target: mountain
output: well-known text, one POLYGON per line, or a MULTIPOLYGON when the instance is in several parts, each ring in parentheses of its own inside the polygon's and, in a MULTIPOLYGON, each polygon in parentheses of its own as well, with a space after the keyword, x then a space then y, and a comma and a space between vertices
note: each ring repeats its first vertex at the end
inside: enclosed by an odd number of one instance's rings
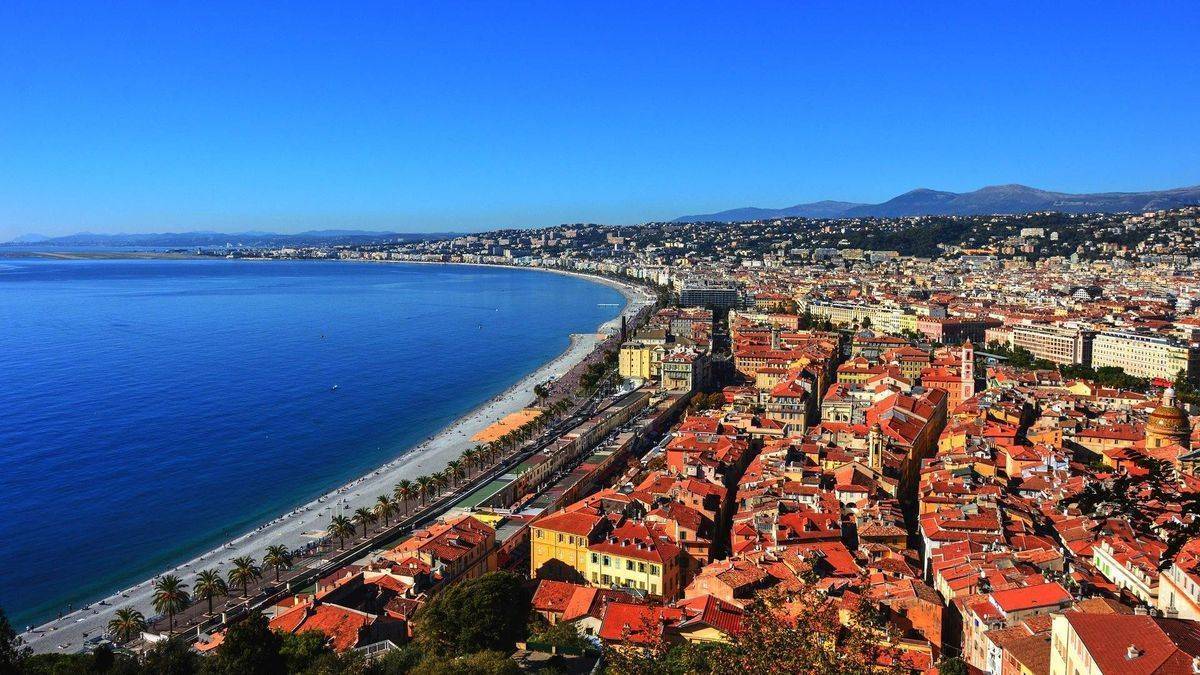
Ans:
POLYGON ((1077 213, 1094 212, 1139 212, 1200 204, 1200 185, 1159 191, 1076 194, 1048 191, 1016 184, 985 187, 972 192, 958 193, 921 188, 910 191, 879 204, 860 204, 827 201, 799 205, 782 209, 765 209, 748 207, 715 213, 679 217, 673 222, 727 222, 795 216, 817 218, 893 217, 923 215, 979 215, 1052 211, 1077 213))
POLYGON ((198 231, 175 233, 109 234, 82 233, 56 237, 43 237, 36 235, 24 235, 13 240, 7 244, 32 244, 61 247, 79 246, 84 247, 219 247, 227 245, 241 246, 359 244, 382 242, 409 241, 444 237, 452 233, 412 233, 380 232, 357 230, 317 230, 290 234, 259 232, 226 233, 206 231, 198 231))
POLYGON ((745 207, 709 214, 685 216, 676 219, 672 222, 733 222, 788 217, 833 218, 839 217, 850 209, 867 205, 848 202, 825 200, 817 202, 801 204, 779 209, 768 209, 752 207, 745 207))

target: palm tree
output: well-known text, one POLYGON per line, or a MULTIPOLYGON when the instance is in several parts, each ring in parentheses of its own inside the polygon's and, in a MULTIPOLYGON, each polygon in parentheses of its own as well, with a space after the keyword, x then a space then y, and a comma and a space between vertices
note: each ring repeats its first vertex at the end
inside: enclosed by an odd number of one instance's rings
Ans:
POLYGON ((417 493, 415 485, 411 480, 403 479, 395 485, 393 495, 399 500, 403 502, 406 516, 409 512, 409 505, 411 501, 417 493))
POLYGON ((354 522, 362 525, 363 531, 363 539, 367 538, 369 534, 369 527, 375 520, 375 514, 370 508, 364 507, 359 507, 354 513, 352 518, 354 522))
POLYGON ((121 608, 116 610, 113 617, 108 623, 108 630, 117 643, 126 643, 131 641, 139 634, 147 629, 147 622, 143 614, 136 609, 128 608, 121 608))
POLYGON ((419 476, 416 480, 417 489, 421 499, 422 506, 425 506, 428 496, 434 491, 434 479, 430 476, 419 476))
POLYGON ((331 519, 331 523, 328 530, 331 535, 339 538, 340 542, 339 550, 345 549, 345 538, 354 536, 356 529, 352 521, 344 515, 338 514, 331 519))
POLYGON ((494 464, 499 456, 502 447, 501 443, 503 439, 502 438, 494 441, 488 444, 489 464, 494 464))
POLYGON ((208 605, 208 614, 213 615, 213 598, 223 596, 228 593, 228 586, 217 569, 207 569, 199 572, 196 579, 194 590, 196 596, 206 598, 208 605))
POLYGON ((228 575, 229 584, 242 587, 242 598, 248 597, 248 587, 251 582, 256 581, 262 577, 262 570, 256 563, 253 557, 249 556, 242 556, 232 560, 233 568, 229 570, 228 575))
POLYGON ((280 571, 291 566, 293 558, 289 549, 283 545, 278 544, 267 547, 263 560, 264 566, 274 569, 276 583, 280 582, 280 571))
POLYGON ((169 633, 173 632, 174 622, 174 615, 185 608, 190 598, 186 586, 178 576, 168 574, 157 579, 154 584, 153 606, 157 612, 169 614, 169 633))
POLYGON ((383 519, 385 529, 390 526, 390 518, 396 510, 396 504, 387 494, 378 496, 374 509, 377 516, 383 519))
POLYGON ((456 487, 459 478, 463 477, 465 473, 462 462, 458 460, 453 460, 447 463, 447 472, 451 478, 451 487, 456 487))
POLYGON ((439 498, 443 494, 446 488, 449 484, 450 480, 446 471, 436 473, 432 475, 436 489, 436 494, 439 498))
POLYGON ((469 480, 473 468, 478 457, 478 451, 474 448, 469 448, 461 453, 460 458, 466 469, 466 476, 469 480))

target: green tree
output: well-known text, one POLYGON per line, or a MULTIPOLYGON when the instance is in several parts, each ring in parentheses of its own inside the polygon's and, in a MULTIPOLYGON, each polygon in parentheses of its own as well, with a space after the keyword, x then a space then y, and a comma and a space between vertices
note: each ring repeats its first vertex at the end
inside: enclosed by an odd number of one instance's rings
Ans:
POLYGON ((375 522, 375 514, 370 508, 364 507, 359 507, 354 513, 352 518, 355 523, 362 526, 362 538, 366 539, 370 533, 369 527, 375 522))
POLYGON ((280 580, 280 575, 281 571, 291 566, 293 560, 291 552, 286 546, 279 544, 268 546, 265 552, 262 565, 273 570, 275 574, 275 580, 277 584, 280 580))
POLYGON ((332 649, 327 644, 328 640, 326 635, 319 631, 312 630, 296 634, 289 633, 282 636, 280 653, 285 662, 287 673, 300 673, 307 669, 320 658, 333 653, 332 649))
POLYGON ((281 652, 282 638, 269 628, 267 619, 260 613, 255 612, 230 627, 222 644, 216 649, 216 653, 206 665, 205 671, 214 675, 282 675, 287 672, 287 665, 281 652))
POLYGON ((213 614, 213 598, 225 596, 228 592, 228 586, 217 569, 206 569, 199 572, 196 579, 194 590, 196 596, 206 598, 209 616, 213 614))
POLYGON ((157 675, 191 675, 200 672, 200 656, 194 652, 188 642, 179 638, 172 638, 158 642, 145 655, 142 666, 142 672, 157 675))
POLYGON ((233 567, 228 571, 228 578, 229 584, 236 587, 240 586, 242 590, 242 598, 249 597, 248 588, 250 584, 262 578, 262 570, 256 563, 253 557, 249 556, 242 556, 234 559, 232 562, 233 567))
POLYGON ((416 488, 412 481, 407 479, 402 479, 393 487, 393 496, 403 504, 404 509, 406 516, 409 512, 409 508, 410 502, 417 494, 416 488))
POLYGON ((523 638, 530 609, 530 598, 519 576, 507 572, 492 572, 475 579, 456 584, 435 597, 420 610, 415 618, 418 638, 425 653, 462 655, 490 649, 511 651, 515 642, 523 638))
POLYGON ((968 675, 969 671, 965 662, 960 657, 953 657, 951 658, 943 658, 937 662, 938 675, 968 675))
POLYGON ((185 608, 190 600, 186 584, 177 576, 168 574, 157 579, 154 584, 153 605, 156 612, 168 614, 169 623, 168 633, 173 632, 175 614, 185 608))
POLYGON ((338 514, 332 518, 328 531, 330 535, 339 538, 339 550, 345 550, 345 539, 354 536, 356 529, 353 522, 349 518, 342 514, 338 514))
POLYGON ((4 611, 0 607, 0 674, 5 675, 20 672, 20 667, 23 661, 28 657, 31 652, 30 648, 24 644, 10 623, 4 611))
POLYGON ((116 643, 129 643, 147 629, 147 622, 143 614, 135 609, 126 607, 117 609, 107 625, 108 632, 116 643))
POLYGON ((414 670, 421 675, 519 675, 522 671, 505 651, 488 650, 467 655, 454 657, 428 657, 414 670))
POLYGON ((383 520, 385 529, 390 527, 390 519, 396 509, 396 505, 392 498, 385 494, 378 496, 374 508, 377 517, 383 520))

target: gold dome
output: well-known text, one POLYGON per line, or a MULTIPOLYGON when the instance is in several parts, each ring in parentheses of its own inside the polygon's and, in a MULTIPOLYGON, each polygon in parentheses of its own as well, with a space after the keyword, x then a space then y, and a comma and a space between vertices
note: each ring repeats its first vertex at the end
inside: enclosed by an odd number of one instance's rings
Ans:
POLYGON ((1163 403, 1150 414, 1146 427, 1147 440, 1151 447, 1159 447, 1165 444, 1178 443, 1186 447, 1191 434, 1191 428, 1187 414, 1175 404, 1174 390, 1168 389, 1164 392, 1163 403))

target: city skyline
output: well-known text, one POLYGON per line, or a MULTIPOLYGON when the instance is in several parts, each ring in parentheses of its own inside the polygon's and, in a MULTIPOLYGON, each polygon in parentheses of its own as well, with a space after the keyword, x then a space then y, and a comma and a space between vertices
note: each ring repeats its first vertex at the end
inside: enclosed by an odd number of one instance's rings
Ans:
POLYGON ((573 222, 636 223, 746 206, 775 207, 825 199, 877 203, 918 186, 959 192, 1011 181, 1069 193, 1154 190, 1198 184, 1191 159, 1200 148, 1189 113, 1200 101, 1198 58, 1185 39, 1200 10, 1183 4, 1136 11, 1115 6, 946 8, 917 13, 881 8, 756 8, 733 15, 716 8, 540 8, 402 9, 369 6, 352 17, 314 11, 284 13, 228 6, 198 10, 81 6, 67 15, 12 3, 2 9, 5 94, 0 95, 0 144, 5 150, 0 185, 0 241, 31 233, 302 230, 474 231, 573 222))

